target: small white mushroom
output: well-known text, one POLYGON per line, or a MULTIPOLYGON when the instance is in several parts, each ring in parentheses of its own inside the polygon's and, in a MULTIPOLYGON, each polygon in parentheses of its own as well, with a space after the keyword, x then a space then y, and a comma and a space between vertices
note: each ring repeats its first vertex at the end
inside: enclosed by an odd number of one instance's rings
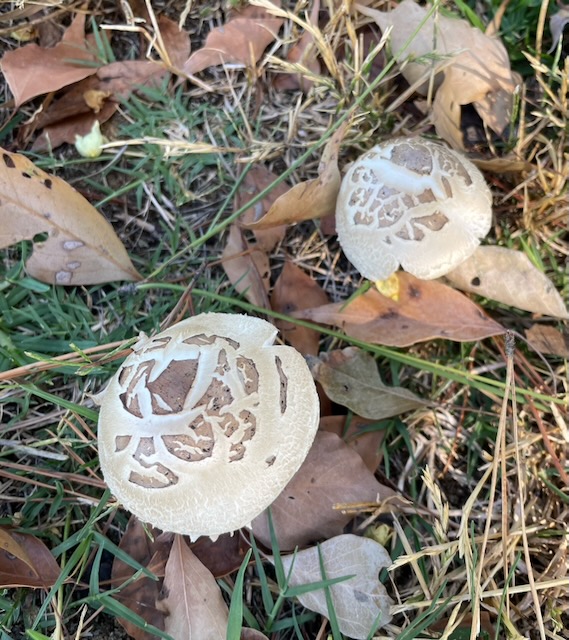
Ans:
POLYGON ((319 423, 319 402, 313 379, 302 355, 290 346, 273 346, 277 331, 269 322, 251 316, 207 313, 185 320, 150 338, 142 337, 112 379, 102 398, 99 422, 99 453, 102 472, 108 486, 119 501, 140 519, 164 530, 190 535, 194 539, 201 535, 215 536, 246 526, 274 500, 298 469, 309 451, 319 423))
POLYGON ((402 138, 388 141, 374 147, 354 162, 343 179, 336 206, 336 224, 339 241, 346 255, 363 276, 371 280, 385 280, 401 266, 412 275, 422 279, 433 279, 444 275, 470 256, 490 229, 492 217, 492 200, 491 193, 480 171, 460 153, 429 141, 418 138, 402 138))

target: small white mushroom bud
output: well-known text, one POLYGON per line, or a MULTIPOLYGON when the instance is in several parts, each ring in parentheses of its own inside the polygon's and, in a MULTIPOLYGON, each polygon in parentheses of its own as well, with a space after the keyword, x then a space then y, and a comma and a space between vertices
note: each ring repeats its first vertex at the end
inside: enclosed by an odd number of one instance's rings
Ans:
POLYGON ((216 536, 246 526, 276 498, 304 461, 313 441, 319 423, 319 402, 313 379, 302 355, 290 346, 273 346, 277 331, 269 322, 251 316, 208 313, 187 319, 152 337, 140 340, 112 379, 102 398, 98 430, 100 463, 105 481, 118 500, 140 519, 164 530, 189 535, 194 539, 201 535, 216 536))
POLYGON ((374 147, 353 163, 343 179, 336 206, 336 224, 339 241, 345 254, 363 276, 371 280, 385 280, 401 266, 412 275, 422 279, 434 279, 450 271, 470 256, 490 229, 492 217, 492 200, 491 193, 480 171, 460 153, 435 143, 418 138, 402 138, 388 141, 374 147))

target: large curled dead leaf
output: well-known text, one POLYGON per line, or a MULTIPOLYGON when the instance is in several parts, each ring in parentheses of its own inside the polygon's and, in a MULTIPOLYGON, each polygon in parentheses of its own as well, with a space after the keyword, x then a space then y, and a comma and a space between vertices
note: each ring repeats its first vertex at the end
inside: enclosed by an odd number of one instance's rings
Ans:
POLYGON ((32 277, 51 284, 72 285, 94 284, 118 280, 137 280, 141 277, 132 264, 124 247, 111 226, 101 214, 82 196, 66 182, 41 170, 25 157, 0 149, 0 249, 23 240, 31 240, 41 233, 48 237, 34 243, 33 253, 26 263, 26 269, 32 277))
POLYGON ((166 567, 162 597, 158 603, 158 608, 165 613, 165 631, 175 640, 225 640, 228 618, 228 610, 222 596, 221 591, 213 576, 196 557, 180 535, 176 535, 166 567))
POLYGON ((371 343, 402 347, 438 337, 458 341, 472 341, 504 333, 505 329, 489 317, 474 303, 459 292, 438 282, 420 280, 402 270, 395 274, 398 284, 398 301, 383 295, 375 289, 371 289, 347 303, 337 303, 297 312, 292 315, 314 322, 337 326, 350 336, 371 343))
POLYGON ((344 349, 320 354, 319 358, 309 358, 308 362, 314 378, 319 382, 330 399, 349 408, 356 414, 369 419, 379 420, 398 415, 427 403, 406 388, 386 386, 381 380, 375 359, 369 354, 359 348, 349 347, 344 349))
MULTIPOLYGON (((286 573, 290 572, 288 584, 293 587, 349 576, 350 578, 329 586, 329 593, 340 630, 344 635, 357 640, 364 640, 370 637, 371 633, 391 622, 390 608, 393 603, 383 584, 379 582, 378 576, 381 569, 391 566, 391 558, 383 546, 371 539, 349 534, 345 534, 327 540, 319 545, 281 558, 286 573)), ((325 589, 315 589, 299 595, 298 599, 305 607, 326 617, 330 617, 325 589)))
POLYGON ((319 177, 299 183, 277 199, 266 214, 259 219, 244 226, 253 230, 265 229, 284 224, 294 224, 305 220, 320 218, 335 211, 336 202, 341 180, 341 176, 338 166, 338 156, 341 143, 347 129, 347 123, 343 124, 333 135, 324 148, 319 168, 319 177))
POLYGON ((486 35, 464 20, 440 15, 427 17, 429 7, 422 7, 413 0, 403 0, 392 11, 384 12, 357 5, 358 10, 376 21, 383 31, 391 27, 390 41, 393 54, 401 62, 405 61, 401 68, 401 73, 410 84, 420 83, 416 90, 426 95, 429 88, 429 73, 440 74, 437 78, 438 87, 433 105, 433 118, 438 135, 444 139, 455 148, 463 148, 463 137, 460 125, 461 115, 461 106, 472 104, 485 124, 500 135, 509 123, 512 110, 513 96, 517 81, 511 70, 506 49, 498 39, 486 35), (401 57, 397 55, 409 39, 409 45, 401 57))
POLYGON ((22 47, 5 53, 0 63, 7 83, 13 93, 16 108, 27 101, 37 96, 56 91, 96 73, 97 69, 97 59, 84 35, 86 13, 79 12, 65 33, 60 43, 50 48, 43 48, 33 42, 22 47))
MULTIPOLYGON (((225 25, 214 29, 208 34, 204 46, 192 54, 184 64, 183 69, 185 74, 192 75, 209 67, 229 63, 235 63, 247 66, 253 67, 261 57, 267 46, 274 41, 283 22, 282 18, 278 18, 263 8, 250 5, 236 11, 225 25)), ((280 0, 274 0, 273 5, 280 7, 280 0)))
POLYGON ((444 276, 457 288, 486 297, 523 310, 565 319, 569 318, 569 314, 561 296, 547 276, 534 266, 526 254, 522 252, 498 246, 481 246, 465 262, 444 276))
POLYGON ((44 543, 35 536, 18 532, 6 527, 0 527, 0 587, 5 588, 23 587, 48 589, 54 585, 60 575, 60 567, 51 553, 44 543))
MULTIPOLYGON (((303 465, 270 507, 275 533, 280 549, 289 550, 340 534, 354 515, 336 509, 334 505, 340 505, 392 500, 394 505, 397 498, 395 491, 379 483, 358 454, 334 433, 319 431, 303 465)), ((254 536, 270 549, 271 538, 266 511, 252 522, 254 536)))

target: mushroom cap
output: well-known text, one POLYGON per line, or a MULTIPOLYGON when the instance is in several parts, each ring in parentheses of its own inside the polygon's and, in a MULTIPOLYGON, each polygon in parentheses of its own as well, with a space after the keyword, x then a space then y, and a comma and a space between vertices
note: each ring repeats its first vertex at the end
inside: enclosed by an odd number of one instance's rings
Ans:
POLYGON ((101 402, 98 432, 100 464, 106 483, 119 501, 140 519, 164 530, 189 535, 194 539, 201 535, 216 536, 246 526, 274 500, 298 469, 309 451, 319 423, 319 401, 312 376, 302 355, 290 346, 273 346, 277 331, 269 322, 251 316, 216 313, 206 313, 185 320, 150 338, 143 336, 109 383, 101 402))
POLYGON ((388 141, 374 147, 354 162, 343 178, 336 206, 336 224, 339 241, 346 255, 363 276, 374 281, 386 279, 401 266, 412 275, 422 279, 437 278, 452 270, 471 255, 479 244, 479 240, 489 232, 492 220, 492 198, 491 193, 480 171, 460 153, 435 143, 419 138, 402 138, 388 141))

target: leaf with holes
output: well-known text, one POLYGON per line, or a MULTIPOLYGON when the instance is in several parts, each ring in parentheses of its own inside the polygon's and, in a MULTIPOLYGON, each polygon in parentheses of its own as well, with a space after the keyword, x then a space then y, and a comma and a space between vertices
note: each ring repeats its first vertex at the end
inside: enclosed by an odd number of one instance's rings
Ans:
POLYGON ((48 284, 77 285, 94 284, 118 280, 137 280, 141 277, 132 264, 124 247, 110 224, 90 203, 66 182, 41 170, 25 157, 0 149, 0 248, 45 234, 45 239, 35 243, 32 256, 27 260, 26 269, 31 276, 48 284))

